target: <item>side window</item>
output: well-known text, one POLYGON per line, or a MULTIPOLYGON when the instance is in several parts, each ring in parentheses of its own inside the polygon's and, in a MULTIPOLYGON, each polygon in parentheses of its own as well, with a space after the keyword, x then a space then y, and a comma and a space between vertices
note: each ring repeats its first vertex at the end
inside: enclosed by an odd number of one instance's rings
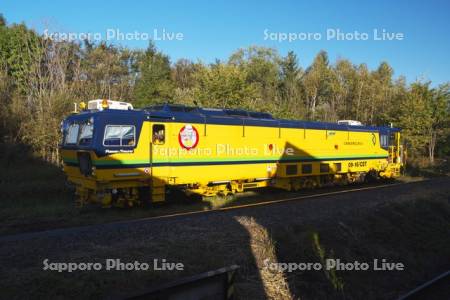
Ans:
POLYGON ((127 125, 107 125, 105 129, 105 133, 104 138, 103 145, 108 146, 135 146, 135 126, 127 125))
POLYGON ((153 125, 152 136, 152 141, 154 144, 158 144, 161 145, 165 143, 165 126, 163 125, 153 125))
POLYGON ((122 131, 121 136, 122 136, 121 145, 124 146, 134 146, 135 144, 135 127, 133 126, 123 126, 121 127, 122 131))

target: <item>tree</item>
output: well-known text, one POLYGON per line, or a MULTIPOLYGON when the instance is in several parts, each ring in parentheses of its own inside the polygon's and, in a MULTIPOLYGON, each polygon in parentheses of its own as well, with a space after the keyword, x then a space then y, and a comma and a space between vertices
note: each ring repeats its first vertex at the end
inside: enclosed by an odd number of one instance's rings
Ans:
POLYGON ((58 146, 61 137, 59 127, 61 120, 71 111, 73 98, 72 82, 67 77, 73 59, 71 49, 73 44, 62 42, 54 42, 49 39, 40 38, 28 40, 29 45, 28 52, 23 54, 29 57, 31 63, 27 68, 21 87, 17 87, 17 92, 13 95, 10 106, 10 112, 18 119, 17 141, 30 146, 43 160, 56 164, 60 162, 58 146))
POLYGON ((247 75, 245 71, 234 65, 219 63, 209 67, 203 65, 196 74, 195 79, 197 83, 195 90, 196 98, 202 106, 208 106, 225 108, 234 107, 247 108, 254 109, 254 104, 258 97, 257 87, 246 82, 247 75))
POLYGON ((173 65, 172 70, 172 79, 174 82, 175 87, 173 99, 175 103, 191 105, 196 101, 195 88, 197 84, 196 79, 196 74, 203 66, 199 63, 193 63, 192 61, 185 59, 180 59, 173 65))
POLYGON ((403 135, 405 139, 409 143, 411 152, 414 156, 418 156, 424 154, 425 146, 429 141, 430 128, 433 121, 432 118, 432 113, 430 105, 433 97, 433 93, 429 87, 429 83, 416 82, 412 84, 410 89, 407 95, 400 104, 399 110, 399 114, 397 117, 397 121, 403 131, 403 135))
POLYGON ((320 99, 326 99, 327 95, 329 91, 329 81, 330 77, 328 56, 325 51, 321 51, 315 58, 312 65, 307 69, 302 79, 303 87, 305 94, 306 98, 307 106, 309 110, 309 118, 313 120, 316 118, 316 108, 320 103, 320 99))
POLYGON ((429 125, 429 129, 428 154, 431 165, 434 163, 435 151, 436 145, 439 138, 445 139, 445 134, 449 126, 449 122, 450 120, 449 116, 450 92, 450 83, 441 85, 432 91, 433 95, 429 104, 431 113, 431 124, 429 125))
POLYGON ((280 81, 279 88, 281 97, 278 110, 275 115, 287 118, 301 118, 306 116, 306 108, 303 100, 303 96, 301 88, 301 81, 302 71, 298 64, 298 59, 295 53, 291 51, 289 51, 286 57, 282 58, 280 62, 280 81))
POLYGON ((14 91, 13 86, 13 82, 7 72, 6 64, 0 63, 0 120, 0 143, 4 142, 9 143, 13 142, 13 134, 18 130, 13 130, 17 125, 18 120, 14 120, 14 115, 11 114, 10 109, 11 99, 14 91))
POLYGON ((358 120, 366 124, 370 124, 369 121, 369 113, 368 108, 370 104, 371 98, 371 78, 369 70, 366 64, 361 64, 356 67, 356 76, 355 89, 351 96, 354 99, 350 109, 350 115, 354 117, 355 120, 358 120))
POLYGON ((423 154, 426 150, 429 161, 432 165, 434 162, 436 145, 440 139, 445 139, 449 124, 450 84, 443 84, 434 89, 430 88, 430 82, 423 83, 417 82, 412 84, 409 92, 403 102, 398 112, 399 114, 398 121, 403 130, 405 138, 410 142, 412 149, 416 155, 423 154))
POLYGON ((104 98, 130 101, 132 97, 132 85, 129 83, 134 83, 135 75, 137 72, 137 62, 138 52, 101 43, 98 46, 87 43, 84 51, 78 54, 82 57, 80 74, 77 74, 75 79, 79 80, 81 86, 79 90, 82 93, 78 96, 83 99, 91 99, 104 98))
POLYGON ((389 123, 390 117, 392 114, 390 110, 394 107, 391 103, 393 96, 392 82, 393 70, 387 62, 382 62, 376 70, 372 74, 372 82, 373 86, 372 91, 373 95, 370 104, 370 109, 369 122, 373 124, 379 124, 381 125, 389 123))
POLYGON ((246 80, 247 84, 258 88, 261 103, 258 103, 258 107, 273 107, 273 103, 277 103, 280 67, 280 58, 276 50, 269 48, 253 46, 244 49, 240 49, 232 54, 228 62, 231 65, 239 67, 246 76, 246 80))
POLYGON ((353 96, 357 86, 357 75, 354 67, 349 60, 341 59, 337 61, 335 66, 331 68, 329 73, 330 79, 329 87, 330 95, 327 100, 329 103, 329 111, 326 121, 336 121, 339 119, 356 119, 353 109, 354 104, 354 100, 353 96))
POLYGON ((0 27, 2 27, 6 26, 6 20, 3 15, 4 14, 0 14, 0 27))
POLYGON ((185 89, 192 88, 195 84, 195 77, 194 75, 198 70, 200 66, 187 59, 179 59, 172 68, 172 78, 177 88, 185 89))
POLYGON ((41 55, 37 52, 43 50, 38 47, 41 37, 31 30, 30 30, 23 24, 17 25, 15 24, 10 27, 2 26, 0 28, 0 61, 5 63, 9 75, 13 78, 15 85, 22 94, 26 93, 25 88, 28 77, 31 71, 31 67, 34 63, 34 57, 41 55))
POLYGON ((138 66, 139 71, 138 78, 134 87, 134 96, 133 103, 137 106, 143 106, 163 102, 168 102, 172 100, 174 93, 174 85, 171 76, 171 70, 169 57, 157 51, 154 45, 151 43, 146 51, 138 59, 138 66))

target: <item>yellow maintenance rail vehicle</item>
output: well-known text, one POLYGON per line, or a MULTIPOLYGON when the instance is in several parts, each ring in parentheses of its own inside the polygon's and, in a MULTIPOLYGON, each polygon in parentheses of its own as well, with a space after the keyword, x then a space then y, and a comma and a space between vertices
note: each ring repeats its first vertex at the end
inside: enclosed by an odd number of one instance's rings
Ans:
POLYGON ((403 165, 403 155, 399 128, 366 126, 350 121, 331 123, 275 119, 268 113, 231 109, 214 109, 165 104, 138 110, 124 104, 125 109, 113 109, 115 101, 105 100, 99 105, 89 105, 83 110, 66 118, 62 123, 63 139, 61 145, 61 151, 68 180, 75 185, 78 204, 99 203, 106 207, 113 205, 128 206, 165 201, 167 188, 177 188, 188 194, 207 196, 232 194, 254 188, 275 187, 290 190, 296 190, 334 183, 344 183, 379 178, 394 178, 399 176, 403 165))

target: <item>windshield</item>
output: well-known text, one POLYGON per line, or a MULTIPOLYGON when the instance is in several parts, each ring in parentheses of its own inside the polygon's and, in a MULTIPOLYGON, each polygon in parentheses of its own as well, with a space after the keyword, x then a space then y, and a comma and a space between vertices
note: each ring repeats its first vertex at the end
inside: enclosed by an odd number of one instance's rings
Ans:
POLYGON ((80 134, 78 140, 78 144, 81 145, 86 145, 91 143, 93 135, 93 125, 91 124, 85 124, 83 125, 82 125, 80 134))
POLYGON ((91 144, 93 136, 93 125, 90 121, 86 123, 73 123, 69 125, 65 131, 65 136, 64 145, 78 145, 83 146, 91 144))
POLYGON ((79 131, 79 124, 72 124, 68 127, 67 134, 66 132, 65 144, 76 144, 77 142, 78 135, 79 131))

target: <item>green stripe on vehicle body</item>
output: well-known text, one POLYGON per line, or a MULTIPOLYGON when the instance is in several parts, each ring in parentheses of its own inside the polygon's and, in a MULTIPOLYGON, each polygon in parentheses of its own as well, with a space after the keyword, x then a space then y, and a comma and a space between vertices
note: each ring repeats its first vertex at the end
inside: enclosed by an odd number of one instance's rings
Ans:
MULTIPOLYGON (((182 158, 184 159, 173 158, 171 159, 155 159, 151 162, 156 163, 193 163, 197 162, 201 163, 226 162, 253 161, 251 162, 264 161, 282 162, 297 161, 306 161, 304 162, 322 161, 360 159, 384 159, 388 157, 385 155, 354 155, 349 156, 345 156, 292 156, 272 157, 274 156, 266 157, 241 157, 237 158, 233 157, 219 158, 214 158, 214 159, 202 157, 201 159, 196 157, 191 159, 182 158)), ((126 165, 149 164, 151 160, 147 159, 132 159, 122 160, 98 159, 93 161, 94 165, 102 166, 113 165, 126 165)), ((62 160, 66 163, 78 163, 78 159, 69 158, 65 158, 62 160)))

